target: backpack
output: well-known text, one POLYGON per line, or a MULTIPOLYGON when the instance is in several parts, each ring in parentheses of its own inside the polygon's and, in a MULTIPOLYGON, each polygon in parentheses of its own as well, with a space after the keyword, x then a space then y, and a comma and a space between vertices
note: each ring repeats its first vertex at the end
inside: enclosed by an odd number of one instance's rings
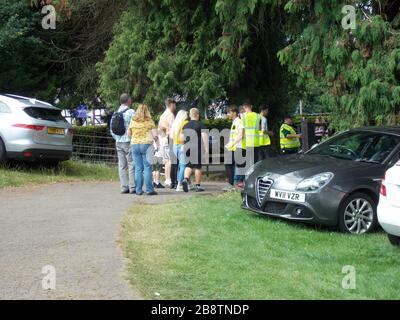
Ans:
POLYGON ((122 136, 126 133, 125 122, 123 115, 123 114, 129 110, 129 108, 121 112, 116 112, 112 115, 111 122, 111 130, 115 135, 122 136))

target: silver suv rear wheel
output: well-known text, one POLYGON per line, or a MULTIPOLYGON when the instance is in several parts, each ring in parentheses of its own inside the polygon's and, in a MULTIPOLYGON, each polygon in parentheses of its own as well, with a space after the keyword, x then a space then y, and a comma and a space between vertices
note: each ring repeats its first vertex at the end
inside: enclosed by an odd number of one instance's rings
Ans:
POLYGON ((1 138, 0 139, 0 163, 4 163, 5 162, 7 157, 6 156, 6 151, 5 146, 1 138))

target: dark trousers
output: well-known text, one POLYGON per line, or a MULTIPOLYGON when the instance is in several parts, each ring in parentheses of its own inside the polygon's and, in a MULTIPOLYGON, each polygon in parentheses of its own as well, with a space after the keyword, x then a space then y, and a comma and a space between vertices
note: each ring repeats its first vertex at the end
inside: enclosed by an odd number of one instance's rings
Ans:
POLYGON ((260 147, 256 149, 258 149, 257 162, 260 161, 264 160, 272 156, 271 153, 272 153, 270 144, 267 146, 260 146, 260 147))
POLYGON ((173 185, 178 185, 178 172, 179 164, 171 164, 171 181, 173 185))
MULTIPOLYGON (((247 158, 248 151, 245 149, 238 148, 235 152, 235 158, 234 156, 235 162, 235 179, 234 177, 235 182, 244 182, 245 178, 245 177, 244 173, 249 160, 247 158)), ((251 154, 251 152, 248 153, 251 154)))
POLYGON ((178 174, 179 162, 176 156, 173 151, 173 144, 172 140, 169 140, 169 154, 171 162, 171 181, 172 185, 177 186, 178 184, 178 174))
POLYGON ((229 184, 233 186, 234 185, 235 171, 235 165, 234 156, 234 152, 232 151, 231 153, 232 159, 231 163, 225 164, 225 170, 228 181, 229 184))

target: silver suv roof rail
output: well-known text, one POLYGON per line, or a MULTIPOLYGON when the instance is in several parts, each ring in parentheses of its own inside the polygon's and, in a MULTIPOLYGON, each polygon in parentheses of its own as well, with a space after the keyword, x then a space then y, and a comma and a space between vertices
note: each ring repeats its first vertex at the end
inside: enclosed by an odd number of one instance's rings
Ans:
POLYGON ((40 104, 46 105, 52 107, 53 107, 53 105, 49 103, 39 100, 35 98, 31 98, 17 95, 11 94, 4 94, 4 96, 17 99, 20 100, 24 100, 28 101, 33 104, 39 103, 40 104))

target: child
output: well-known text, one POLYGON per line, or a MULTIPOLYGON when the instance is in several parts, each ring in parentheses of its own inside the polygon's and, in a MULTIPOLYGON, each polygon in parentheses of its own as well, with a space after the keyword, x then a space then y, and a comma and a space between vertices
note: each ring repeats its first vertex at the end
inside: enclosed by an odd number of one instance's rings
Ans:
POLYGON ((164 165, 163 149, 168 143, 168 139, 167 137, 163 137, 159 134, 159 139, 160 145, 159 143, 159 148, 156 143, 153 144, 154 146, 155 151, 153 167, 153 184, 155 188, 159 189, 163 189, 166 187, 161 184, 160 179, 163 163, 164 165), (161 140, 166 140, 166 142, 161 140))

